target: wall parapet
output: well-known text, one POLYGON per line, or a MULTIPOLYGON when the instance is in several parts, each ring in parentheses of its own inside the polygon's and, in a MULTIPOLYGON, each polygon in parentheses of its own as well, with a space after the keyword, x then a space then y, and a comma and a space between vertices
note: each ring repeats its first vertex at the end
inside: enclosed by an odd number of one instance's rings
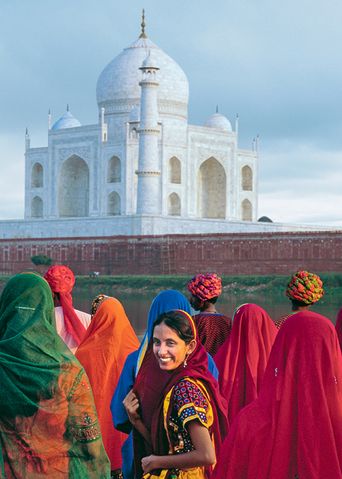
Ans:
POLYGON ((54 262, 67 264, 78 274, 87 274, 92 271, 98 271, 102 274, 110 275, 127 274, 195 274, 200 271, 214 271, 220 274, 289 274, 298 269, 307 269, 316 272, 337 272, 342 270, 342 232, 264 232, 259 233, 241 233, 202 235, 127 236, 54 238, 0 239, 0 274, 12 274, 28 269, 32 269, 31 256, 43 254, 52 258, 54 262))

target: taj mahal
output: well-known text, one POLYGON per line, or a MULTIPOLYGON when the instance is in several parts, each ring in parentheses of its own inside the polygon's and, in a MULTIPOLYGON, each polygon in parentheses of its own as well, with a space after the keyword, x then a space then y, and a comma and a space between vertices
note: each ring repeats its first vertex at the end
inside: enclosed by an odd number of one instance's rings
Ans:
POLYGON ((48 122, 48 146, 31 148, 29 132, 26 133, 25 166, 25 220, 0 222, 1 237, 54 237, 223 233, 289 229, 283 224, 257 223, 258 195, 258 144, 250 151, 238 147, 238 119, 233 127, 227 117, 217 111, 209 116, 204 125, 192 125, 188 123, 189 84, 185 73, 179 65, 147 37, 143 15, 140 36, 109 63, 99 76, 96 89, 98 109, 98 122, 90 125, 82 125, 68 108, 64 115, 53 123, 49 113, 48 122))

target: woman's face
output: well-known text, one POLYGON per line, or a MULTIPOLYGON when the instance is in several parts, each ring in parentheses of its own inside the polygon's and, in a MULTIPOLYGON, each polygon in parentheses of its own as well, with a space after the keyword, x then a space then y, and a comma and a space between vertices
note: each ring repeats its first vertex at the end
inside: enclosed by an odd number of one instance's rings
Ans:
POLYGON ((178 335, 174 330, 168 327, 164 322, 154 327, 153 338, 153 351, 156 358, 161 369, 171 371, 179 367, 183 363, 185 359, 194 349, 196 344, 194 340, 187 344, 178 335))

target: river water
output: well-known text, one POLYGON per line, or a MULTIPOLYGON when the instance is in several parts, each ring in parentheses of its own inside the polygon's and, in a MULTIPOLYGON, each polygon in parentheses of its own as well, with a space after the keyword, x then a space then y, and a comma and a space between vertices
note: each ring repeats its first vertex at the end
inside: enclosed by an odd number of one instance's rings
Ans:
MULTIPOLYGON (((75 287, 73 294, 75 308, 90 312, 91 301, 99 292, 104 293, 115 297, 121 301, 132 324, 138 336, 143 334, 146 328, 147 317, 149 308, 152 301, 156 294, 155 292, 145 293, 136 292, 132 293, 124 293, 116 292, 114 287, 111 291, 97 291, 93 286, 88 289, 82 289, 75 287)), ((265 309, 271 317, 275 320, 284 315, 290 313, 290 302, 287 298, 280 295, 274 296, 267 296, 267 293, 245 293, 232 295, 223 293, 216 304, 217 311, 232 317, 235 308, 244 303, 256 303, 265 309)), ((322 298, 317 305, 312 306, 312 310, 317 312, 326 316, 335 323, 337 313, 342 304, 342 297, 322 298)))

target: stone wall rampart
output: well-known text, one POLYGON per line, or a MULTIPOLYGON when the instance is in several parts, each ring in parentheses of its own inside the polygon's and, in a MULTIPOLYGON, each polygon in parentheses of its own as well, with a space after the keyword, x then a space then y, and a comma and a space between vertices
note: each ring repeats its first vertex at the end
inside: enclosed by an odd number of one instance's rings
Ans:
POLYGON ((0 239, 0 274, 11 274, 32 268, 31 256, 43 254, 52 258, 54 262, 67 264, 78 274, 87 274, 92 271, 98 271, 102 274, 114 275, 119 274, 194 274, 200 271, 215 271, 220 274, 287 274, 298 269, 306 269, 318 272, 337 272, 342 270, 342 232, 280 233, 262 233, 194 235, 142 236, 118 236, 97 238, 93 237, 20 239, 0 239))

